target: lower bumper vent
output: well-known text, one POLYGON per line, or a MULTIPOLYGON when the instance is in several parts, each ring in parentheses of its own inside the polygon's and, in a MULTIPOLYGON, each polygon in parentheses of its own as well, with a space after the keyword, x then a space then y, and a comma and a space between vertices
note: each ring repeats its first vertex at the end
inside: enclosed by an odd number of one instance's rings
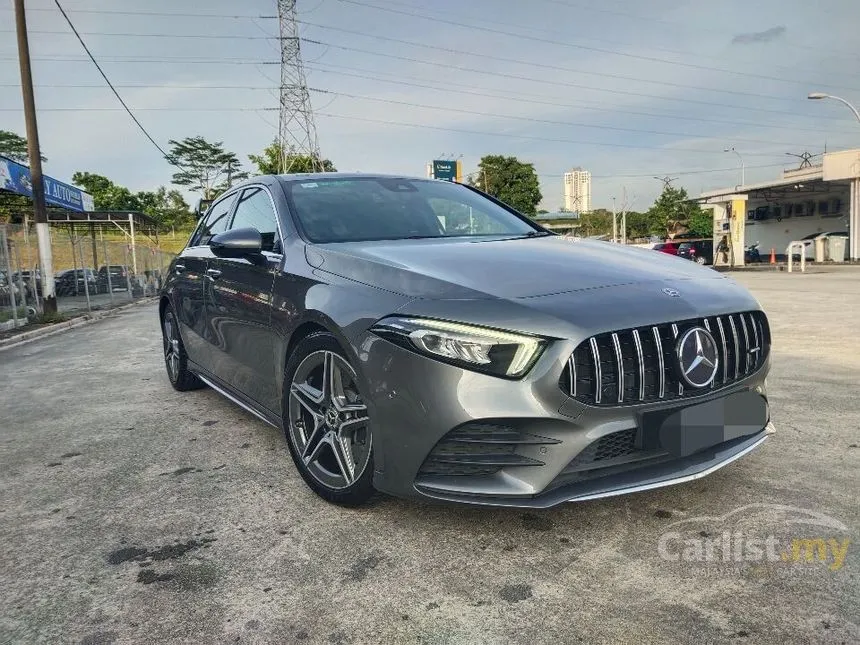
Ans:
POLYGON ((527 446, 556 444, 558 440, 525 433, 508 426, 486 423, 469 423, 453 430, 444 436, 431 451, 419 471, 419 475, 444 475, 448 476, 477 475, 491 475, 506 467, 541 466, 545 463, 519 453, 527 446))

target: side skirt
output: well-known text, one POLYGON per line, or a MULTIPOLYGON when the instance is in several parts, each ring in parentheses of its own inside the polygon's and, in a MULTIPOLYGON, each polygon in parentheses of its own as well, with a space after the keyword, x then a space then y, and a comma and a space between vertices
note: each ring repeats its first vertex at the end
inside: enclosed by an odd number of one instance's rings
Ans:
POLYGON ((215 377, 203 373, 199 370, 193 370, 196 376, 214 390, 234 403, 252 414, 269 425, 280 430, 281 428, 280 418, 271 415, 259 409, 240 395, 231 391, 227 386, 216 381, 215 377))

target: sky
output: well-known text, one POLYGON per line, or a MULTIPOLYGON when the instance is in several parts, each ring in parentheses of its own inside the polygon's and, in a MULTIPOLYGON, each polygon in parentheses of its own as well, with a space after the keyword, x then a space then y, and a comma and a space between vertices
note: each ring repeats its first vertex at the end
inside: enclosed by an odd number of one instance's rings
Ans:
MULTIPOLYGON (((485 154, 513 155, 534 165, 541 181, 542 208, 556 211, 563 203, 562 173, 576 166, 592 171, 593 208, 611 207, 613 197, 633 210, 646 210, 663 187, 655 177, 671 176, 692 195, 741 183, 740 158, 724 149, 733 147, 744 161, 747 184, 775 178, 800 160, 786 154, 860 147, 860 125, 847 107, 833 100, 809 101, 811 90, 832 93, 860 105, 859 1, 853 0, 772 0, 703 2, 699 0, 433 0, 297 0, 301 45, 321 151, 342 171, 387 172, 423 176, 428 160, 460 157, 468 174, 485 154)), ((258 153, 277 135, 280 54, 275 0, 192 2, 188 0, 60 0, 94 57, 153 139, 166 150, 169 140, 199 135, 223 143, 252 170, 246 155, 258 153)), ((47 175, 68 182, 75 171, 97 172, 136 191, 169 184, 173 170, 120 106, 51 0, 26 0, 40 137, 47 175)), ((9 1, 0 11, 0 128, 25 133, 13 15, 9 1)))

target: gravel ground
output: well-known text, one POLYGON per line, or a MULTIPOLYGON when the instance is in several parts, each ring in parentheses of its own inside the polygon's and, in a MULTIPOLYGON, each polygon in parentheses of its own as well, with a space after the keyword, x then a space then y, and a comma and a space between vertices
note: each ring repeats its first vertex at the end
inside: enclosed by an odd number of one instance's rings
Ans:
POLYGON ((488 643, 860 643, 860 511, 858 507, 860 448, 860 340, 860 271, 808 274, 738 273, 736 279, 752 287, 771 317, 774 339, 773 371, 769 380, 773 417, 779 431, 758 451, 697 482, 645 493, 534 512, 435 505, 381 497, 365 508, 349 510, 327 505, 309 491, 294 470, 281 435, 208 389, 181 395, 171 390, 163 370, 155 306, 133 308, 95 324, 0 353, 0 642, 5 643, 488 643), (740 559, 702 561, 702 543, 725 535, 742 537, 821 537, 843 555, 828 551, 824 562, 740 559))

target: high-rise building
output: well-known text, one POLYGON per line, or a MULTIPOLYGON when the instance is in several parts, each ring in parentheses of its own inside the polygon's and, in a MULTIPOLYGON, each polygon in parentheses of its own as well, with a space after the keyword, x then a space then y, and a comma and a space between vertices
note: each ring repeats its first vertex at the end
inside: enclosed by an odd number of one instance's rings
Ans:
POLYGON ((564 173, 564 206, 565 210, 575 212, 591 212, 591 176, 590 172, 578 167, 564 173))

